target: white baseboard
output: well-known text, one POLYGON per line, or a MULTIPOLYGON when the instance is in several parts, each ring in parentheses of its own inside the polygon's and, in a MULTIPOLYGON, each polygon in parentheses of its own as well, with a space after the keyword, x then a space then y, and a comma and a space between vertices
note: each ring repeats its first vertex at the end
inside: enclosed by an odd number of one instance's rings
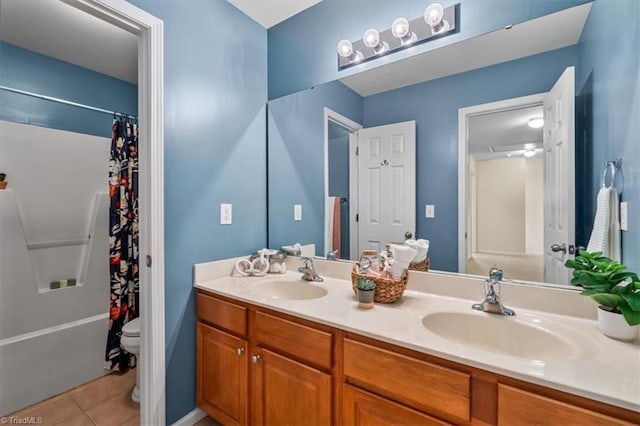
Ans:
POLYGON ((172 426, 192 426, 207 416, 207 415, 202 409, 196 408, 188 413, 173 424, 172 426))

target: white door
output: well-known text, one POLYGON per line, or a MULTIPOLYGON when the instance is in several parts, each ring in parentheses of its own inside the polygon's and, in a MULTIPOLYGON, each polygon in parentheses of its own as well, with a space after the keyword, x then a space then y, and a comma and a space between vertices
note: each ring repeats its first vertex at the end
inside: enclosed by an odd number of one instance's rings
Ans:
POLYGON ((415 120, 388 125, 358 130, 358 252, 368 248, 380 250, 389 242, 404 242, 406 233, 415 234, 415 140, 415 120))
POLYGON ((574 158, 574 101, 575 67, 569 67, 564 72, 552 89, 545 97, 543 102, 544 116, 544 131, 543 135, 544 155, 544 281, 548 283, 569 284, 571 272, 563 264, 573 254, 575 225, 574 187, 575 183, 574 158))

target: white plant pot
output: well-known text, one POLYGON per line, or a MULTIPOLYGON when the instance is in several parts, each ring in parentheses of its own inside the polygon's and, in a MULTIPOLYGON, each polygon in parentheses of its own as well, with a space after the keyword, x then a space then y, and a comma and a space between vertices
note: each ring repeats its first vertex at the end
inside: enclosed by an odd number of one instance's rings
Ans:
POLYGON ((599 306, 597 310, 598 326, 604 335, 617 340, 628 341, 632 341, 638 338, 640 327, 638 326, 631 326, 627 323, 622 314, 614 313, 604 309, 599 306))

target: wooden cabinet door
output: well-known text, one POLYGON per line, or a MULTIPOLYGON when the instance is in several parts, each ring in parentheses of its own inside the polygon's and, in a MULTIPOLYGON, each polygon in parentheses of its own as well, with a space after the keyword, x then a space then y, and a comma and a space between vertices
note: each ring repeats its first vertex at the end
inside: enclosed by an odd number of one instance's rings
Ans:
POLYGON ((498 425, 522 425, 543 426, 566 425, 595 426, 604 426, 623 425, 630 426, 634 424, 593 411, 532 393, 503 384, 498 384, 498 425))
POLYGON ((246 425, 248 421, 248 378, 247 345, 246 341, 206 325, 198 321, 197 328, 197 405, 209 414, 213 418, 226 425, 246 425))
POLYGON ((434 426, 443 426, 449 424, 417 411, 388 400, 358 389, 343 383, 343 415, 342 422, 344 426, 413 426, 417 425, 434 426))
POLYGON ((301 426, 322 426, 331 424, 331 404, 332 393, 331 388, 332 380, 330 375, 265 349, 258 349, 251 356, 252 398, 252 424, 256 425, 301 426))

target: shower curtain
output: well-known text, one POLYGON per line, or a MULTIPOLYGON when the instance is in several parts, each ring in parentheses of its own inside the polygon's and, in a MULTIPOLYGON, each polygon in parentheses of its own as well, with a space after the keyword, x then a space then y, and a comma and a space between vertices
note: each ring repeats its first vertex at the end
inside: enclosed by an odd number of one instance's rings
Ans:
POLYGON ((139 261, 138 242, 139 238, 138 195, 138 126, 126 117, 114 120, 112 130, 111 154, 109 176, 110 214, 109 212, 110 285, 109 328, 105 359, 106 363, 105 368, 117 371, 128 367, 131 361, 130 355, 120 348, 120 340, 123 325, 138 316, 139 296, 139 261))

